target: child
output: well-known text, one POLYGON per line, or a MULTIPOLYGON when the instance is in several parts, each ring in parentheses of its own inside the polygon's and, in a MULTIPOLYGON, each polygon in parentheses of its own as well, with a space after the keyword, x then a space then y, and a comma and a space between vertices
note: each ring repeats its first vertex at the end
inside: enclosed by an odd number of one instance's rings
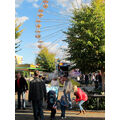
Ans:
POLYGON ((50 111, 51 109, 51 120, 54 120, 55 119, 56 109, 57 108, 56 104, 56 100, 57 100, 55 91, 51 90, 48 92, 48 102, 47 100, 48 106, 47 107, 50 111))
POLYGON ((85 111, 82 106, 83 103, 88 100, 88 97, 86 93, 84 92, 79 88, 76 87, 78 86, 74 86, 73 90, 74 88, 74 94, 76 97, 75 101, 77 102, 75 103, 78 103, 80 110, 80 114, 81 112, 85 113, 85 111))
POLYGON ((66 106, 67 108, 67 103, 65 99, 65 98, 64 94, 61 98, 60 102, 61 108, 61 117, 62 119, 67 118, 65 116, 66 106))

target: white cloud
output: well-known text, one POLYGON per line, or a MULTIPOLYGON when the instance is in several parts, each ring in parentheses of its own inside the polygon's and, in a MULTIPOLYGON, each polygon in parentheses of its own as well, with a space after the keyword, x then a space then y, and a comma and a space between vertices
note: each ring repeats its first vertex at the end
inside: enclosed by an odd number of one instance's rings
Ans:
POLYGON ((56 49, 57 51, 58 45, 57 43, 53 44, 52 42, 45 42, 41 44, 49 49, 48 50, 52 53, 55 53, 56 49), (52 43, 52 48, 51 46, 52 43))
POLYGON ((57 5, 61 6, 62 8, 60 11, 60 13, 65 15, 66 14, 71 14, 73 9, 76 8, 80 7, 79 8, 81 7, 82 0, 77 0, 77 3, 76 0, 57 0, 57 5))
POLYGON ((25 0, 15 0, 15 8, 21 7, 20 6, 23 2, 25 0))
POLYGON ((15 44, 19 43, 21 40, 17 39, 15 39, 15 44))
POLYGON ((48 50, 53 53, 57 55, 55 56, 58 58, 65 58, 67 55, 65 51, 63 50, 66 49, 67 49, 67 45, 63 45, 61 46, 57 43, 51 45, 51 43, 52 42, 46 42, 42 44, 47 47, 47 46, 52 45, 49 47, 48 46, 48 50))
POLYGON ((35 8, 39 8, 40 7, 37 3, 33 3, 33 5, 35 8))
POLYGON ((38 8, 40 7, 40 5, 36 3, 40 0, 28 0, 26 1, 32 3, 33 7, 38 8))
POLYGON ((34 2, 34 0, 26 0, 29 2, 34 2))
POLYGON ((19 15, 18 14, 15 9, 15 15, 19 15))
MULTIPOLYGON (((15 8, 19 8, 20 6, 24 1, 25 0, 15 0, 15 8)), ((33 5, 33 6, 37 8, 36 6, 38 5, 36 4, 34 4, 35 3, 39 1, 40 0, 26 0, 27 2, 32 3, 33 3, 33 5)))
MULTIPOLYGON (((57 43, 53 44, 52 42, 44 42, 43 44, 42 42, 42 45, 48 48, 49 52, 56 54, 56 57, 59 58, 65 58, 67 55, 64 50, 65 49, 67 49, 67 45, 63 45, 61 46, 57 43), (52 46, 51 44, 52 43, 52 46)), ((32 52, 36 54, 37 54, 40 52, 36 50, 39 43, 34 43, 30 45, 29 46, 29 47, 34 49, 35 51, 32 52), (36 48, 36 49, 35 50, 35 48, 36 48)))
POLYGON ((38 0, 27 0, 27 2, 38 2, 38 0))
POLYGON ((20 17, 16 17, 16 24, 21 24, 25 22, 25 21, 29 19, 28 17, 24 16, 20 17))
POLYGON ((57 5, 59 5, 63 8, 60 10, 60 13, 65 15, 66 14, 71 14, 71 13, 74 9, 75 8, 81 8, 81 6, 83 3, 87 5, 89 5, 89 4, 91 0, 57 0, 57 5))

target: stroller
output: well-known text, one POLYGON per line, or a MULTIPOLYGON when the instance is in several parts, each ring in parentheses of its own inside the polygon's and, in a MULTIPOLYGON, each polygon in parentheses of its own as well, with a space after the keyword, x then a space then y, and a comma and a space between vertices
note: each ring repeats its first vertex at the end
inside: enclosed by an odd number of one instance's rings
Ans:
POLYGON ((57 102, 58 92, 58 88, 51 87, 47 87, 47 109, 51 111, 51 117, 50 115, 51 120, 54 120, 55 118, 56 111, 57 107, 57 102))

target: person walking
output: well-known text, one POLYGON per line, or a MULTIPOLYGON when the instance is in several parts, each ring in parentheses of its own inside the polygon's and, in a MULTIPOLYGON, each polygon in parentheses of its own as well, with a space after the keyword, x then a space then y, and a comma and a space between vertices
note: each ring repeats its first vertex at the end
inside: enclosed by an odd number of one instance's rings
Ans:
POLYGON ((21 109, 21 105, 24 110, 25 108, 25 93, 26 93, 28 89, 28 85, 24 77, 22 77, 20 72, 18 72, 16 76, 15 85, 15 92, 17 93, 18 97, 18 109, 21 109), (22 106, 21 103, 21 95, 22 97, 22 106))
POLYGON ((81 89, 76 86, 74 86, 73 90, 74 88, 74 94, 76 97, 75 102, 76 100, 76 102, 79 106, 80 110, 80 114, 81 112, 85 113, 85 111, 82 106, 83 103, 88 100, 88 97, 86 93, 81 90, 81 89))
POLYGON ((46 102, 46 88, 45 84, 39 77, 39 71, 38 70, 34 72, 34 79, 30 82, 29 95, 29 102, 33 101, 32 102, 32 104, 34 116, 34 120, 38 120, 39 118, 39 116, 41 120, 44 120, 43 109, 43 97, 46 102))
POLYGON ((65 75, 62 77, 62 81, 64 81, 63 94, 64 92, 65 100, 68 101, 68 105, 70 109, 72 109, 72 105, 71 96, 70 97, 72 90, 72 81, 71 83, 70 78, 69 80, 67 75, 65 75))

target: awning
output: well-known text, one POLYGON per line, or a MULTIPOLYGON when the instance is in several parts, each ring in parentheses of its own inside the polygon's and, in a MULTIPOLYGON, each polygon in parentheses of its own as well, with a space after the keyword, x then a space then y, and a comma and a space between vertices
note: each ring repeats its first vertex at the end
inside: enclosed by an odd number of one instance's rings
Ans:
POLYGON ((24 71, 37 70, 42 71, 44 69, 39 68, 27 67, 16 67, 15 70, 18 71, 24 71))

